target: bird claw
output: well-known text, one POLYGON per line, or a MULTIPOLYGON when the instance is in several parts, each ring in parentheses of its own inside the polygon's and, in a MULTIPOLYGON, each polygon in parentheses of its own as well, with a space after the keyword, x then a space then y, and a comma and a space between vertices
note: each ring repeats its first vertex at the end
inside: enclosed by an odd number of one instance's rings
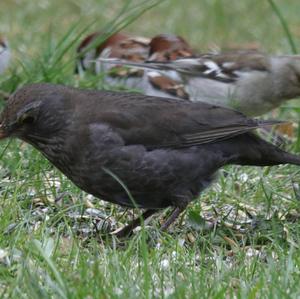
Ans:
POLYGON ((114 237, 121 238, 126 237, 131 235, 133 231, 137 226, 141 225, 143 219, 144 221, 155 213, 157 212, 157 210, 153 210, 149 209, 150 210, 147 210, 140 216, 133 220, 127 225, 123 227, 117 229, 110 233, 111 236, 116 236, 114 237))

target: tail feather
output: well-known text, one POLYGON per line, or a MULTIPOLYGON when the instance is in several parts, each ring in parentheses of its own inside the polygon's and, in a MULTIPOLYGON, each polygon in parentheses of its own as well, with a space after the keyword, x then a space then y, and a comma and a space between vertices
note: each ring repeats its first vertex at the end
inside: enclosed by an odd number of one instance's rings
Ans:
POLYGON ((281 150, 280 149, 278 154, 274 156, 274 160, 276 163, 277 164, 287 164, 300 165, 300 156, 288 152, 281 150))
POLYGON ((272 126, 277 125, 289 123, 289 121, 273 120, 257 120, 259 128, 260 127, 272 126))
POLYGON ((241 135, 239 139, 235 139, 236 143, 230 143, 226 146, 232 147, 239 148, 240 155, 234 158, 233 163, 243 165, 268 166, 283 164, 287 164, 300 165, 300 156, 298 155, 287 152, 281 149, 275 145, 269 142, 264 140, 255 134, 251 133, 247 133, 249 134, 241 135))

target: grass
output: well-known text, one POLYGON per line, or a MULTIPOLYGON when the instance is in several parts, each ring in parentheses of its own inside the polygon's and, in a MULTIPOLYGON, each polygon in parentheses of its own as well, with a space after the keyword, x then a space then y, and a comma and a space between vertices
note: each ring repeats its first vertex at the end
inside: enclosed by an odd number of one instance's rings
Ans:
MULTIPOLYGON (((14 140, 0 143, 0 296, 6 298, 299 298, 300 234, 300 172, 296 166, 282 166, 270 168, 238 167, 234 166, 223 169, 215 183, 196 201, 189 207, 184 216, 168 233, 161 233, 158 229, 161 217, 156 217, 131 239, 120 242, 108 236, 106 232, 121 226, 138 212, 125 212, 120 208, 100 201, 79 190, 30 146, 14 140)), ((106 28, 108 32, 120 29, 136 18, 145 8, 145 4, 132 9, 139 1, 132 2, 122 11, 124 1, 94 0, 77 1, 39 0, 28 1, 5 0, 1 2, 0 29, 8 38, 13 52, 13 63, 9 71, 0 76, 0 90, 11 92, 25 83, 45 81, 98 89, 105 88, 102 78, 89 75, 79 78, 73 75, 75 48, 83 34, 101 28, 106 28)), ((167 0, 149 10, 125 29, 130 33, 152 36, 163 31, 183 35, 196 49, 205 50, 216 44, 224 48, 239 45, 259 44, 264 50, 276 53, 291 53, 291 36, 295 50, 299 48, 300 24, 298 15, 300 4, 298 0, 282 1, 232 1, 230 7, 225 1, 214 0, 189 1, 183 6, 180 0, 167 0), (277 12, 270 6, 271 2, 276 5, 277 12), (288 29, 282 27, 283 22, 288 29)), ((267 117, 279 117, 299 121, 299 102, 295 100, 272 113, 267 117)), ((296 140, 287 147, 296 149, 296 140)))

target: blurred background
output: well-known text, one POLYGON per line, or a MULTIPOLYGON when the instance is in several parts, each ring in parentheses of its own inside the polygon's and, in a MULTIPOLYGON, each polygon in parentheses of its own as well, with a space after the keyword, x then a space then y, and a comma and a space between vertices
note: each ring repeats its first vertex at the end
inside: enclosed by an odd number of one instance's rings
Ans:
MULTIPOLYGON (((176 0, 159 1, 158 5, 127 27, 126 31, 138 35, 152 36, 162 32, 179 34, 186 38, 196 49, 205 50, 215 45, 223 47, 256 45, 267 51, 278 53, 290 53, 291 49, 280 23, 268 1, 250 0, 234 0, 230 1, 218 0, 190 0, 186 1, 176 0)), ((35 53, 40 53, 44 44, 45 38, 50 35, 54 40, 58 40, 73 26, 79 23, 82 29, 94 21, 90 28, 90 32, 100 29, 115 18, 125 4, 125 0, 117 0, 113 1, 107 0, 33 0, 29 1, 23 0, 2 0, 0 14, 0 32, 5 35, 8 39, 14 54, 20 59, 25 56, 35 53)), ((277 0, 276 3, 288 23, 297 47, 300 48, 300 20, 299 16, 300 4, 299 0, 277 0)), ((145 1, 129 1, 133 4, 138 5, 145 1)))

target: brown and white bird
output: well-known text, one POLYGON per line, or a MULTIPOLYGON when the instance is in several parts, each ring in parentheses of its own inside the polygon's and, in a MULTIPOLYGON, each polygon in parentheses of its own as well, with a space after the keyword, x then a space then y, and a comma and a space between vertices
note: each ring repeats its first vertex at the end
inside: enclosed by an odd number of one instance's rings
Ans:
MULTIPOLYGON (((144 94, 152 96, 178 98, 187 100, 189 97, 185 89, 181 76, 176 71, 172 70, 161 71, 153 70, 145 70, 143 78, 144 82, 142 90, 144 94)), ((149 56, 147 61, 169 62, 178 59, 190 57, 194 56, 195 54, 190 45, 182 37, 170 34, 161 34, 152 38, 149 47, 149 56)))
POLYGON ((169 61, 149 61, 142 63, 137 63, 126 61, 110 60, 106 60, 106 62, 122 65, 126 65, 160 71, 175 71, 182 79, 186 90, 191 101, 196 102, 201 101, 226 107, 230 107, 242 112, 249 116, 255 116, 263 114, 281 105, 283 102, 300 96, 300 55, 269 55, 254 50, 250 51, 242 50, 216 54, 203 54, 196 58, 186 58, 169 61))
POLYGON ((4 72, 7 68, 9 65, 11 55, 10 50, 8 46, 8 45, 7 41, 3 38, 0 37, 0 74, 4 72))
POLYGON ((105 77, 104 78, 106 83, 112 86, 118 86, 123 85, 130 89, 138 89, 141 84, 141 80, 143 76, 144 71, 140 69, 121 66, 115 66, 102 63, 97 60, 95 64, 95 59, 100 58, 114 58, 123 59, 134 62, 141 62, 147 59, 149 52, 149 45, 150 39, 143 37, 134 36, 119 32, 114 34, 106 39, 100 44, 89 50, 85 53, 86 50, 96 38, 100 38, 102 34, 101 32, 96 32, 88 36, 82 41, 77 49, 78 59, 76 65, 76 73, 82 73, 85 71, 90 71, 96 74, 105 73, 105 77))
MULTIPOLYGON (((127 207, 136 207, 146 209, 145 218, 164 208, 173 207, 173 212, 161 229, 166 229, 191 202, 199 197, 200 193, 210 184, 219 168, 230 164, 264 166, 268 166, 286 163, 300 165, 300 157, 284 151, 259 137, 252 130, 278 123, 274 121, 261 121, 249 118, 233 110, 199 102, 177 101, 173 99, 153 97, 135 93, 113 92, 94 90, 83 90, 54 84, 34 84, 23 87, 11 96, 0 118, 0 138, 16 137, 34 146, 54 165, 80 188, 104 200, 127 207)), ((125 235, 140 222, 134 220, 130 225, 120 231, 118 235, 125 235)))
MULTIPOLYGON (((193 56, 194 53, 189 44, 181 37, 170 34, 161 34, 154 37, 151 40, 143 37, 135 37, 122 33, 116 33, 110 37, 97 47, 82 55, 77 62, 76 73, 87 70, 91 70, 97 74, 104 72, 106 73, 105 81, 112 86, 122 85, 129 89, 136 89, 142 91, 145 95, 168 97, 187 99, 188 97, 181 78, 176 71, 151 71, 145 70, 145 72, 139 68, 119 66, 114 66, 101 62, 101 58, 119 59, 134 62, 143 62, 147 60, 164 61, 170 61, 176 59, 193 56)), ((83 40, 77 50, 78 54, 82 53, 97 37, 101 36, 101 33, 94 33, 83 40)))

